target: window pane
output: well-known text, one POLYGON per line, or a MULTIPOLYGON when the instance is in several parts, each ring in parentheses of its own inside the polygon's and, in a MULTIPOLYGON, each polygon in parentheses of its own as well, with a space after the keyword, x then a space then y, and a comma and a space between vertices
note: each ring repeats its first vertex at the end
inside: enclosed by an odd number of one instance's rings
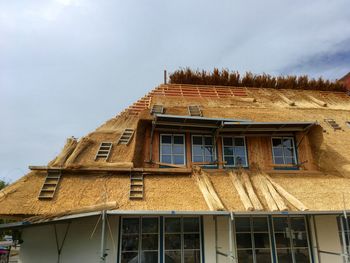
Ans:
POLYGON ((293 241, 294 247, 308 247, 307 235, 306 232, 293 232, 293 241))
POLYGON ((200 238, 199 234, 184 234, 184 249, 200 249, 200 238))
MULTIPOLYGON (((290 249, 278 249, 277 252, 278 263, 293 263, 292 259, 292 255, 290 249)), ((298 263, 300 262, 298 261, 297 261, 298 263)))
POLYGON ((165 254, 165 263, 181 263, 181 251, 166 251, 165 254))
POLYGON ((199 232, 199 218, 184 217, 183 220, 183 231, 186 232, 199 232))
POLYGON ((241 156, 238 156, 236 157, 235 166, 244 166, 246 165, 246 161, 245 157, 241 156))
POLYGON ((234 165, 234 157, 225 157, 224 159, 226 163, 225 165, 234 165))
POLYGON ((285 157, 285 164, 293 164, 294 162, 294 158, 285 157))
POLYGON ((165 232, 168 233, 177 233, 181 232, 181 219, 179 218, 165 218, 165 232))
POLYGON ((184 155, 175 155, 173 156, 174 164, 184 164, 184 155))
POLYGON ((194 156, 193 158, 193 162, 203 162, 203 156, 194 156))
POLYGON ((235 220, 236 232, 249 232, 251 231, 250 224, 250 218, 248 217, 237 217, 235 220))
POLYGON ((202 136, 193 136, 193 145, 202 145, 202 136))
POLYGON ((306 263, 310 262, 309 254, 308 249, 295 249, 294 251, 295 261, 299 263, 306 263))
POLYGON ((237 251, 238 255, 238 262, 241 263, 252 263, 253 261, 253 254, 252 250, 239 250, 237 251))
POLYGON ((252 246, 251 238, 251 234, 249 233, 238 233, 236 234, 237 244, 237 248, 251 248, 252 246))
POLYGON ((273 218, 274 231, 277 232, 283 232, 288 228, 288 224, 287 217, 277 217, 273 218))
POLYGON ((188 251, 184 251, 184 263, 200 263, 200 251, 198 250, 192 250, 188 251))
POLYGON ((283 146, 286 147, 292 147, 293 146, 292 141, 292 139, 290 138, 284 138, 283 141, 283 146))
POLYGON ((158 250, 158 234, 145 234, 143 235, 142 236, 142 250, 158 250))
POLYGON ((275 157, 279 157, 283 156, 283 148, 278 148, 280 147, 276 148, 273 148, 273 153, 275 157))
POLYGON ((171 150, 171 145, 163 145, 162 144, 161 149, 162 154, 171 154, 172 153, 171 150))
POLYGON ((253 220, 253 228, 255 232, 268 232, 268 225, 267 218, 265 217, 255 217, 251 220, 253 220))
POLYGON ((213 145, 213 138, 211 137, 204 137, 204 144, 207 145, 211 145, 209 146, 213 145))
POLYGON ((123 219, 123 229, 122 229, 124 234, 127 233, 139 233, 139 218, 127 218, 123 219))
POLYGON ((273 138, 272 141, 273 147, 282 147, 282 140, 279 138, 273 138))
POLYGON ((161 138, 162 138, 161 141, 163 143, 171 144, 171 135, 162 135, 161 138))
POLYGON ((276 157, 274 158, 275 164, 284 164, 284 161, 282 157, 276 157))
POLYGON ((293 157, 294 155, 294 148, 284 148, 284 156, 289 157, 293 157))
POLYGON ((224 137, 223 140, 224 147, 225 146, 233 146, 232 138, 228 137, 224 137))
POLYGON ((193 151, 193 155, 198 155, 196 156, 203 155, 203 151, 202 146, 198 146, 194 145, 192 148, 193 151))
POLYGON ((122 240, 122 251, 138 251, 138 248, 139 236, 134 234, 132 235, 126 235, 128 236, 123 235, 122 240))
POLYGON ((181 235, 179 234, 166 234, 165 237, 165 249, 168 250, 174 250, 181 249, 181 235))
POLYGON ((232 147, 224 147, 224 155, 229 155, 233 156, 234 154, 234 148, 232 147))
POLYGON ((255 248, 268 248, 270 247, 270 243, 269 234, 267 233, 254 233, 255 248))
POLYGON ((305 221, 303 217, 292 217, 291 220, 291 228, 295 231, 306 231, 305 225, 305 221))
POLYGON ((173 145, 173 152, 171 153, 176 154, 184 154, 184 146, 182 145, 173 145))
POLYGON ((256 249, 255 252, 256 258, 256 262, 259 263, 270 263, 271 261, 271 253, 270 249, 256 249))
POLYGON ((214 162, 215 160, 214 161, 214 156, 205 156, 204 160, 206 161, 204 162, 214 162))
POLYGON ((212 156, 213 154, 213 147, 211 146, 208 146, 204 147, 204 154, 207 156, 212 156))
POLYGON ((122 252, 121 257, 121 263, 137 263, 138 261, 138 253, 136 252, 122 252))
POLYGON ((162 155, 161 158, 161 162, 166 163, 171 163, 171 155, 162 155))
POLYGON ((289 235, 286 233, 275 233, 275 239, 276 247, 279 248, 283 248, 290 247, 290 242, 289 235))
POLYGON ((158 233, 158 218, 143 218, 142 221, 142 233, 158 233))
MULTIPOLYGON (((158 262, 158 252, 154 252, 144 251, 141 253, 141 263, 154 263, 158 262)), ((132 263, 134 263, 133 261, 132 263)))
POLYGON ((235 146, 244 146, 244 138, 235 138, 235 146))
POLYGON ((235 155, 241 156, 245 156, 245 148, 243 147, 235 147, 235 155))
POLYGON ((174 144, 184 144, 184 140, 183 136, 178 136, 174 135, 174 144))

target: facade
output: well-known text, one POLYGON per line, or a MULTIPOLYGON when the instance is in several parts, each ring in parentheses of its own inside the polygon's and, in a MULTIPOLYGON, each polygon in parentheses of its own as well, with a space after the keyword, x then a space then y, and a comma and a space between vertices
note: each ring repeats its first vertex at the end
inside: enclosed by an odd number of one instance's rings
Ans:
POLYGON ((143 262, 147 263, 262 262, 349 262, 349 222, 347 218, 350 205, 350 125, 350 96, 345 92, 286 90, 169 84, 159 86, 124 111, 81 139, 69 138, 61 153, 45 166, 30 166, 31 172, 0 192, 0 216, 18 219, 15 223, 0 226, 1 229, 13 229, 21 243, 20 262, 143 262))

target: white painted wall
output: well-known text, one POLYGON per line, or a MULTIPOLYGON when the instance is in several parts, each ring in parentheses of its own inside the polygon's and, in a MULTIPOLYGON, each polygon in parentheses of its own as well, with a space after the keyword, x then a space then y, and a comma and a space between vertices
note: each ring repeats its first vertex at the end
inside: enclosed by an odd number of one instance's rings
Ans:
MULTIPOLYGON (((99 262, 100 254, 101 232, 101 220, 91 240, 90 237, 98 220, 98 217, 90 217, 73 220, 70 226, 66 240, 62 250, 61 259, 61 263, 74 263, 78 262, 85 263, 94 263, 99 262)), ((22 235, 24 242, 21 247, 20 256, 20 263, 40 263, 57 262, 57 253, 54 228, 53 225, 44 225, 24 229, 22 235)), ((109 229, 107 224, 106 227, 106 236, 107 234, 106 246, 108 255, 106 262, 111 263, 115 263, 117 258, 118 232, 119 218, 115 216, 108 216, 111 231, 109 229), (110 233, 112 232, 113 240, 110 233)), ((65 223, 56 223, 59 242, 61 244, 67 224, 65 223)))

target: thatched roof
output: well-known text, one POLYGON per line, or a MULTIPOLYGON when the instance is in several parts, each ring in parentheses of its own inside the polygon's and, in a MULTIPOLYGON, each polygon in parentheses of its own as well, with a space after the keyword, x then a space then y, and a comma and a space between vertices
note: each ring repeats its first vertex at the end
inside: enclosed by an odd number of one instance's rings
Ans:
MULTIPOLYGON (((71 156, 83 141, 90 143, 68 164, 65 157, 60 161, 54 160, 48 164, 52 167, 71 168, 96 168, 97 172, 84 174, 70 173, 68 169, 64 173, 55 196, 52 200, 38 200, 38 195, 46 175, 45 172, 35 170, 0 192, 0 215, 31 215, 60 212, 99 203, 106 198, 119 204, 120 210, 208 210, 208 207, 196 183, 190 175, 145 175, 145 200, 129 200, 129 191, 130 183, 129 174, 124 172, 99 173, 98 168, 115 167, 138 167, 143 161, 142 144, 144 137, 144 126, 153 119, 149 109, 156 103, 164 106, 166 114, 179 115, 188 115, 187 105, 199 105, 204 117, 248 119, 254 121, 318 121, 326 132, 311 139, 318 146, 314 161, 320 173, 306 171, 292 175, 287 173, 273 174, 272 177, 288 191, 299 199, 311 210, 344 210, 343 194, 345 194, 346 207, 350 207, 350 144, 350 128, 344 123, 350 120, 350 97, 344 92, 335 92, 241 88, 210 86, 178 85, 161 85, 114 118, 108 121, 77 143, 69 143, 75 147, 68 151, 71 156), (114 143, 109 161, 94 161, 95 156, 101 142, 114 142, 118 140, 125 128, 132 128, 137 131, 129 145, 118 145, 114 143), (342 127, 342 131, 334 131, 323 119, 332 118, 342 127), (295 106, 290 106, 290 101, 294 102, 295 106)), ((232 211, 243 211, 244 207, 229 178, 223 171, 211 172, 210 179, 226 209, 232 211)))

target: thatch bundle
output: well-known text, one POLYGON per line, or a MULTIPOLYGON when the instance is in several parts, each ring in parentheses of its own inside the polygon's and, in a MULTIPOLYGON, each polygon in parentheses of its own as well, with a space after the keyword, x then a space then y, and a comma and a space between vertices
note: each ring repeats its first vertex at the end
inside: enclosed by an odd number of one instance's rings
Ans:
POLYGON ((93 142, 90 138, 86 137, 83 137, 78 143, 78 144, 71 155, 70 155, 65 164, 68 166, 74 163, 74 162, 83 151, 87 149, 87 147, 91 145, 93 142))
POLYGON ((73 152, 77 146, 78 144, 77 139, 73 137, 72 138, 68 138, 65 145, 63 149, 57 157, 52 161, 48 164, 48 166, 55 167, 63 167, 65 163, 69 157, 73 152))

